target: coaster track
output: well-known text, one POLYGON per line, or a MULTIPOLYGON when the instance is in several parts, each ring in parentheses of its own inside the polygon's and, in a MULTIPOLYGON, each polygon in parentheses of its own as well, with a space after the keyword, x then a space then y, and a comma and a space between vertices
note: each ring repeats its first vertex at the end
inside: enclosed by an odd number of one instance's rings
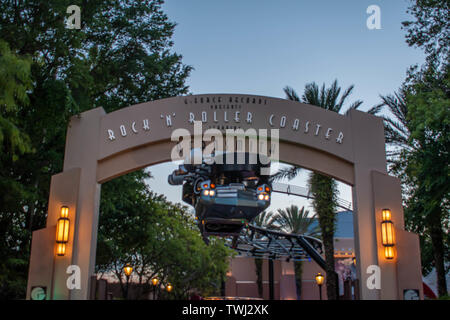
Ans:
MULTIPOLYGON (((273 184, 272 182, 272 192, 303 197, 309 199, 313 199, 314 197, 313 196, 308 188, 299 186, 281 183, 274 182, 273 184)), ((343 209, 347 210, 352 211, 352 202, 339 198, 337 200, 337 206, 343 209)))

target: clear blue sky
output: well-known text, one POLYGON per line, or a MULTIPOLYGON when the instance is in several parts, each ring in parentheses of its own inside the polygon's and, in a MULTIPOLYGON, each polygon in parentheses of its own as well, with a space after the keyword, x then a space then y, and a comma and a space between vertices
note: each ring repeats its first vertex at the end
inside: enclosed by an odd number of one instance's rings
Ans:
POLYGON ((175 51, 183 55, 183 61, 195 68, 188 82, 192 93, 245 93, 280 97, 284 97, 282 88, 288 84, 301 93, 306 83, 313 81, 330 84, 336 78, 342 86, 355 85, 353 99, 361 99, 365 102, 363 110, 379 102, 378 95, 391 93, 400 86, 410 65, 424 62, 421 51, 407 46, 400 23, 410 17, 406 13, 408 0, 340 0, 279 0, 275 1, 257 0, 167 0, 163 8, 171 20, 177 23, 174 37, 175 51), (369 16, 366 12, 367 7, 374 4, 381 8, 381 30, 369 30, 365 24, 369 16))
MULTIPOLYGON (((314 81, 329 84, 336 78, 344 88, 354 83, 355 88, 350 100, 360 99, 364 101, 362 111, 380 102, 379 95, 393 93, 401 84, 410 65, 423 63, 424 57, 421 51, 407 46, 400 22, 411 18, 405 13, 409 2, 405 0, 333 0, 280 0, 274 1, 256 0, 168 0, 163 7, 170 20, 177 23, 174 36, 174 50, 183 55, 183 61, 195 68, 187 82, 192 93, 245 93, 285 98, 282 88, 289 84, 301 94, 306 83, 314 81), (378 5, 381 10, 381 30, 369 30, 365 24, 369 15, 365 12, 369 5, 378 5)), ((172 201, 181 201, 181 188, 169 186, 167 182, 167 174, 176 167, 172 164, 162 164, 150 169, 155 177, 149 183, 154 190, 165 195, 172 201)), ((291 196, 274 195, 271 210, 294 203, 308 207, 310 203, 306 200, 291 196)), ((347 186, 340 186, 341 198, 351 201, 351 189, 347 186)), ((305 186, 306 172, 292 183, 305 186)))

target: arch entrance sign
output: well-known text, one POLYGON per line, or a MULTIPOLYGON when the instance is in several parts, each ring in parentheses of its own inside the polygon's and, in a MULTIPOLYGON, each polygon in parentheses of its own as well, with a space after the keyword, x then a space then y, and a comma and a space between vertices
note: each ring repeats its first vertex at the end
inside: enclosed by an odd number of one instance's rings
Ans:
POLYGON ((417 289, 422 297, 420 254, 418 236, 404 230, 404 225, 400 182, 387 174, 384 135, 382 119, 353 109, 345 116, 313 106, 287 100, 259 96, 227 94, 210 94, 169 98, 131 106, 108 114, 101 108, 93 109, 73 117, 70 122, 67 133, 63 172, 53 176, 51 182, 47 222, 46 228, 38 230, 33 233, 27 294, 29 300, 33 288, 45 287, 46 299, 89 299, 90 279, 94 272, 101 184, 118 176, 152 165, 171 160, 171 154, 177 142, 170 140, 174 130, 182 127, 194 133, 194 121, 201 121, 203 129, 215 128, 224 131, 228 129, 279 129, 279 143, 277 151, 279 160, 319 172, 351 185, 353 189, 354 234, 357 263, 357 275, 360 280, 360 294, 362 299, 402 299, 404 290, 417 289), (382 235, 382 211, 386 208, 390 209, 396 239, 393 247, 395 254, 391 260, 386 258, 382 235), (64 256, 56 255, 56 225, 61 217, 62 207, 68 208, 66 218, 70 221, 64 256), (68 286, 68 266, 79 266, 80 285, 68 286))

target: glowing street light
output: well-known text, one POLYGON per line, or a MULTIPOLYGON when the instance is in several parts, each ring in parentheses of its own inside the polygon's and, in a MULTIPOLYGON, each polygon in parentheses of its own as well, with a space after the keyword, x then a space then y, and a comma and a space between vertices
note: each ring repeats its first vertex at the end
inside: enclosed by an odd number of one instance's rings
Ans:
POLYGON ((128 299, 129 286, 129 282, 130 274, 131 276, 133 269, 132 267, 128 262, 123 269, 124 272, 126 276, 126 284, 125 295, 125 299, 128 299))
POLYGON ((153 287, 153 300, 156 300, 156 289, 159 283, 159 279, 157 277, 153 277, 151 280, 153 287))
POLYGON ((129 277, 131 274, 133 270, 133 268, 129 265, 131 264, 127 264, 123 269, 124 272, 127 277, 129 277))
POLYGON ((318 273, 315 278, 317 284, 319 288, 319 292, 320 300, 322 300, 322 290, 321 288, 324 282, 324 276, 320 273, 318 273))

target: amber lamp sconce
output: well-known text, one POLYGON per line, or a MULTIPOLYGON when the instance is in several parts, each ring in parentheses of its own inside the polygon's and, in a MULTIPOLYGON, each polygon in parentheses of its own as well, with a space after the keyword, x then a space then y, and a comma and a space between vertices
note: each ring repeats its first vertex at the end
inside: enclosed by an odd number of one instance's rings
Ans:
POLYGON ((382 244, 384 247, 385 258, 389 260, 393 260, 395 253, 394 254, 395 241, 395 234, 394 225, 391 219, 392 217, 390 209, 382 209, 382 221, 381 225, 382 239, 382 244))
POLYGON ((60 217, 57 222, 56 235, 56 254, 59 256, 64 256, 66 252, 66 244, 68 243, 69 237, 69 231, 70 221, 68 217, 69 213, 69 208, 66 206, 62 206, 60 210, 60 217))

